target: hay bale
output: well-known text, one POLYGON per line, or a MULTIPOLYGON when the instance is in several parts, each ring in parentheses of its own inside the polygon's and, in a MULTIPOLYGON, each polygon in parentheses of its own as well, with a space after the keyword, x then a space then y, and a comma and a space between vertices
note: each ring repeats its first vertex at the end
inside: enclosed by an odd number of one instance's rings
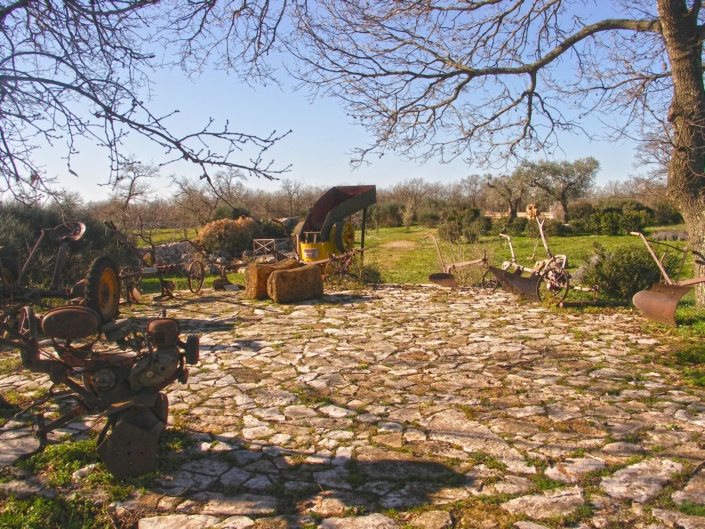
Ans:
POLYGON ((267 281, 271 274, 278 270, 286 270, 299 267, 299 262, 293 259, 287 259, 275 264, 252 263, 248 265, 245 272, 246 276, 246 282, 244 296, 250 299, 258 299, 260 300, 267 299, 267 281))
POLYGON ((267 282, 267 293, 272 300, 278 303, 289 303, 323 297, 323 281, 320 267, 316 263, 298 268, 287 270, 279 270, 272 273, 267 282))

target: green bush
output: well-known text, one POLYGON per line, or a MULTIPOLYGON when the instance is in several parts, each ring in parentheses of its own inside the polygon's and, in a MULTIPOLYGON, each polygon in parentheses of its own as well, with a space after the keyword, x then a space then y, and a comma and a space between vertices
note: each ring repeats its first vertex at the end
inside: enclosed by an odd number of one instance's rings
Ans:
MULTIPOLYGON (((116 246, 114 239, 107 231, 101 220, 93 217, 85 207, 78 205, 63 205, 63 210, 55 205, 47 206, 34 205, 30 207, 19 203, 0 204, 0 257, 15 264, 23 264, 40 236, 42 229, 53 228, 66 220, 83 222, 86 226, 86 231, 80 240, 70 245, 61 277, 61 286, 70 286, 86 276, 89 266, 96 254, 100 253, 112 257, 118 261, 121 252, 116 246)), ((23 283, 39 286, 48 286, 52 278, 59 246, 45 236, 24 275, 23 283)))
POLYGON ((657 225, 668 225, 679 224, 684 222, 683 218, 679 212, 667 201, 660 201, 654 206, 653 213, 654 223, 657 225))
POLYGON ((628 235, 632 232, 641 232, 650 224, 651 216, 645 211, 639 211, 633 210, 622 213, 619 223, 622 234, 628 235))
POLYGON ((599 234, 613 236, 620 234, 621 213, 614 211, 608 211, 599 214, 599 234))
POLYGON ((255 230, 254 238, 284 238, 288 236, 287 230, 282 223, 269 220, 265 220, 257 223, 255 230))
POLYGON ((461 225, 457 221, 453 220, 449 220, 440 225, 438 229, 438 234, 439 238, 445 241, 450 242, 456 242, 460 239, 463 234, 461 225))
POLYGON ((233 207, 227 205, 223 205, 218 207, 212 215, 211 218, 212 221, 225 219, 229 219, 236 220, 242 217, 250 217, 251 215, 248 209, 243 206, 237 205, 233 207))
MULTIPOLYGON (((577 270, 573 277, 574 283, 589 287, 597 286, 600 292, 610 297, 621 299, 630 299, 636 292, 648 289, 654 283, 660 282, 660 271, 647 249, 642 247, 620 247, 613 251, 608 251, 601 245, 596 242, 593 246, 595 254, 577 270)), ((673 255, 667 255, 663 264, 670 275, 678 268, 679 263, 677 257, 673 255)))
POLYGON ((429 207, 424 207, 419 210, 418 215, 418 220, 419 224, 428 227, 435 227, 439 222, 441 217, 438 209, 433 208, 429 207))
POLYGON ((571 225, 573 221, 581 220, 585 221, 595 212, 595 208, 592 203, 583 200, 570 205, 569 210, 570 219, 571 225))
POLYGON ((376 222, 376 227, 401 227, 403 222, 404 206, 399 202, 384 202, 386 203, 377 204, 370 208, 370 220, 376 222))
MULTIPOLYGON (((546 237, 561 236, 565 235, 567 231, 565 225, 560 221, 549 219, 547 219, 544 224, 543 229, 546 237)), ((539 237, 540 235, 536 220, 531 220, 527 223, 526 230, 526 237, 539 237)))

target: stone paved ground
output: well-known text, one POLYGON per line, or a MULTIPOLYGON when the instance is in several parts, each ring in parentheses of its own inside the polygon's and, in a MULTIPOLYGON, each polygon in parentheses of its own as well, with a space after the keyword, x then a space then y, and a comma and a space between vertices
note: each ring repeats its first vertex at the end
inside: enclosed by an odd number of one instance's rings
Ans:
MULTIPOLYGON (((325 301, 293 306, 244 301, 232 293, 206 293, 168 305, 169 315, 181 319, 183 332, 201 333, 201 364, 192 370, 188 384, 170 386, 171 422, 188 442, 184 448, 162 450, 160 475, 149 488, 109 507, 118 514, 138 510, 141 529, 310 527, 356 529, 410 527, 513 527, 524 529, 551 527, 705 528, 705 517, 692 515, 705 503, 705 401, 705 391, 680 388, 677 373, 643 359, 665 347, 641 331, 641 320, 635 313, 559 312, 516 302, 512 295, 471 290, 449 293, 433 287, 387 287, 356 294, 326 296, 325 301)), ((0 432, 0 465, 8 465, 27 447, 26 428, 12 420, 0 432)), ((22 496, 55 494, 37 476, 22 476, 1 486, 22 496)), ((0 391, 32 392, 46 384, 43 378, 14 375, 0 378, 0 391)), ((139 322, 159 311, 153 304, 131 309, 139 322)), ((89 423, 73 423, 62 432, 82 437, 89 423)), ((75 477, 78 491, 89 468, 75 477)))

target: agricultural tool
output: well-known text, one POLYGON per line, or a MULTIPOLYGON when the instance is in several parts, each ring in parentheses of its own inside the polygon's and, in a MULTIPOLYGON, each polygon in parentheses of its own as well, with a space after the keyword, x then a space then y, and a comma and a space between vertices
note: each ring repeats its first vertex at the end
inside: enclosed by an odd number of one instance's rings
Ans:
POLYGON ((21 309, 19 329, 4 322, 0 322, 0 328, 4 333, 0 343, 19 349, 23 366, 33 372, 48 374, 52 383, 49 392, 20 413, 37 408, 52 400, 64 408, 71 403, 71 410, 47 423, 42 411, 34 415, 39 447, 26 457, 42 451, 46 446, 49 433, 75 420, 85 412, 108 419, 97 440, 97 452, 110 472, 117 478, 142 475, 156 470, 158 439, 166 426, 168 415, 168 399, 162 390, 175 381, 186 383, 188 376, 186 364, 196 364, 199 359, 199 337, 191 333, 183 343, 180 339, 180 328, 177 319, 162 317, 149 320, 146 335, 128 333, 126 319, 112 325, 112 334, 119 333, 120 349, 108 350, 99 340, 105 329, 97 312, 83 306, 64 306, 49 311, 39 323, 31 307, 21 309), (39 328, 50 339, 39 341, 39 328))
POLYGON ((424 236, 433 240, 443 272, 431 274, 428 279, 434 283, 444 287, 457 288, 458 286, 456 278, 451 273, 452 271, 479 265, 485 269, 482 279, 482 287, 488 290, 495 290, 498 285, 497 279, 490 273, 486 252, 484 253, 483 258, 467 261, 446 264, 436 237, 432 235, 424 236))
MULTIPOLYGON (((655 253, 650 243, 641 232, 631 232, 631 235, 640 237, 659 268, 663 282, 653 284, 650 290, 637 292, 632 299, 634 305, 649 319, 669 326, 676 327, 675 312, 678 304, 683 296, 692 290, 694 284, 705 283, 705 275, 682 281, 673 281, 663 266, 664 254, 660 259, 655 253)), ((666 243, 652 241, 650 242, 671 248, 683 253, 678 276, 682 270, 688 253, 688 247, 682 250, 666 243)), ((696 264, 705 265, 701 255, 693 253, 701 259, 696 259, 696 264)))
POLYGON ((70 245, 79 241, 83 236, 86 229, 85 225, 79 222, 67 222, 50 229, 44 229, 20 269, 8 260, 0 260, 0 311, 0 321, 13 325, 23 308, 32 305, 51 308, 43 301, 49 299, 59 299, 86 306, 97 312, 103 323, 113 320, 119 314, 119 282, 117 270, 112 260, 106 257, 99 257, 92 262, 86 277, 71 288, 61 288, 61 276, 70 245), (31 287, 22 285, 22 280, 27 272, 38 249, 46 237, 59 247, 50 286, 46 289, 31 287))
POLYGON ((371 185, 363 186, 339 186, 331 188, 318 199, 310 210, 305 220, 297 225, 294 231, 294 246, 299 259, 307 264, 316 263, 322 266, 327 264, 331 257, 351 252, 354 248, 355 238, 355 231, 351 222, 345 219, 360 211, 363 211, 362 220, 361 249, 364 247, 367 208, 376 203, 376 186, 371 185))
POLYGON ((205 265, 200 257, 188 263, 168 264, 149 264, 151 255, 148 249, 138 249, 123 235, 112 221, 105 221, 105 225, 111 230, 119 242, 129 250, 136 258, 138 263, 137 268, 126 266, 121 267, 119 274, 120 279, 125 289, 125 299, 129 302, 139 302, 142 294, 139 285, 142 279, 146 277, 157 277, 160 283, 161 297, 174 298, 175 285, 173 281, 165 280, 166 275, 179 274, 187 279, 189 290, 194 293, 198 293, 202 288, 205 278, 205 265))
POLYGON ((516 293, 526 299, 557 305, 563 302, 569 288, 569 274, 565 269, 567 265, 567 255, 553 255, 547 243, 543 228, 545 220, 538 217, 535 207, 529 206, 527 213, 530 220, 536 220, 541 238, 548 258, 544 260, 537 260, 532 270, 517 264, 510 237, 501 233, 501 236, 508 240, 512 258, 511 262, 505 262, 500 269, 490 266, 490 270, 506 290, 516 293), (529 278, 523 275, 523 271, 529 271, 529 278))

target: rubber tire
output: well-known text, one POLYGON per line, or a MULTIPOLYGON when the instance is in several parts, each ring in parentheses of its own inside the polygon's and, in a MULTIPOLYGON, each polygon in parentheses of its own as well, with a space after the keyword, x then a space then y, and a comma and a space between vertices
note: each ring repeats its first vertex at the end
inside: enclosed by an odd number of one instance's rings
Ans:
POLYGON ((85 301, 87 307, 95 311, 99 315, 102 324, 116 319, 119 314, 120 284, 120 278, 118 270, 113 261, 107 257, 97 257, 90 266, 89 271, 86 277, 85 301), (108 311, 101 311, 100 305, 101 287, 101 280, 103 273, 107 269, 112 270, 117 284, 116 285, 115 299, 108 311))

